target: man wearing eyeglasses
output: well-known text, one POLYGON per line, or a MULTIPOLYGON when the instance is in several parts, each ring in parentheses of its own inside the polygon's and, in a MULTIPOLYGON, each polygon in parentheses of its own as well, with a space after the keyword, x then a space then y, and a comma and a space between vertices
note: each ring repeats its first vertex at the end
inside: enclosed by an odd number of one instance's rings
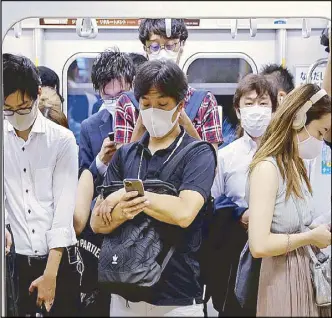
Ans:
POLYGON ((128 54, 119 51, 115 46, 113 49, 106 50, 100 54, 95 60, 92 67, 91 78, 94 88, 99 93, 103 102, 99 111, 83 121, 81 127, 79 149, 79 166, 80 176, 84 169, 89 169, 94 176, 100 175, 104 175, 107 169, 109 163, 116 150, 116 146, 115 142, 109 139, 108 134, 114 131, 116 102, 118 97, 125 91, 130 90, 135 74, 135 68, 131 59, 128 54))
MULTIPOLYGON (((51 316, 74 316, 79 303, 79 275, 76 269, 76 264, 72 267, 70 263, 76 263, 76 239, 73 224, 73 217, 77 184, 78 166, 76 143, 73 133, 69 130, 45 118, 38 109, 39 97, 41 93, 41 83, 37 69, 28 58, 9 54, 3 54, 4 128, 4 183, 6 216, 11 228, 15 242, 16 262, 18 276, 19 298, 19 316, 29 316, 48 311, 51 316)), ((6 239, 8 234, 6 229, 6 239)))
MULTIPOLYGON (((139 29, 139 38, 149 60, 162 59, 169 59, 179 64, 188 35, 188 31, 183 19, 146 19, 141 21, 139 29)), ((210 92, 206 92, 205 96, 199 101, 200 105, 192 122, 185 110, 182 111, 179 122, 184 128, 188 134, 197 139, 201 139, 212 143, 217 151, 218 145, 222 142, 221 119, 216 99, 210 92)), ((119 145, 139 140, 145 132, 145 128, 139 115, 139 111, 134 105, 131 99, 124 93, 117 101, 115 129, 115 142, 119 145)), ((194 99, 195 89, 189 86, 186 94, 184 109, 187 109, 190 104, 194 99)))

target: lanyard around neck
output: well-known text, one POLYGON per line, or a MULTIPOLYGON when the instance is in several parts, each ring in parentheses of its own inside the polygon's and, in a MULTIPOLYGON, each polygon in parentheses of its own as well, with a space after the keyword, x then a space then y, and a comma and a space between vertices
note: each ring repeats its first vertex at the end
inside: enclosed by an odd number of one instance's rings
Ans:
MULTIPOLYGON (((164 161, 162 167, 157 171, 158 175, 159 173, 162 168, 170 159, 181 144, 184 138, 185 132, 186 131, 184 131, 178 141, 175 148, 173 150, 166 160, 164 161)), ((140 179, 141 168, 143 159, 144 152, 145 148, 143 148, 140 159, 138 174, 138 179, 140 179)))

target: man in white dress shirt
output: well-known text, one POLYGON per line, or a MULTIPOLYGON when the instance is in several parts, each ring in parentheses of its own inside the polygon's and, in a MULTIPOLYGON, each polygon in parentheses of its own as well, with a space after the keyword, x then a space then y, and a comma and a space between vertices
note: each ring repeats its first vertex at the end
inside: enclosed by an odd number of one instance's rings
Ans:
MULTIPOLYGON (((233 212, 234 223, 240 221, 243 227, 247 229, 248 217, 248 206, 245 200, 245 190, 249 165, 259 145, 261 139, 278 105, 278 93, 277 88, 270 83, 264 75, 249 74, 240 81, 236 90, 233 101, 233 106, 240 121, 243 131, 243 136, 218 151, 218 171, 211 191, 214 198, 225 196, 238 206, 243 214, 233 212)), ((244 309, 240 307, 235 298, 234 291, 236 272, 231 270, 237 267, 241 251, 245 244, 247 239, 247 235, 243 235, 243 230, 232 223, 228 226, 233 226, 236 231, 232 231, 232 237, 225 244, 230 245, 233 250, 235 257, 229 272, 228 283, 228 288, 229 292, 226 297, 222 314, 226 316, 241 315, 255 315, 255 305, 249 306, 244 309), (239 251, 234 251, 234 245, 242 247, 239 251)))
POLYGON ((38 102, 41 91, 41 84, 37 69, 29 59, 22 56, 17 56, 10 54, 3 54, 4 126, 4 182, 6 218, 11 227, 15 243, 16 261, 19 284, 19 316, 34 316, 38 313, 45 313, 45 309, 53 316, 64 316, 75 315, 75 308, 79 299, 78 289, 79 279, 75 245, 77 241, 73 226, 73 216, 78 174, 78 159, 75 139, 71 131, 45 118, 38 109, 38 102))

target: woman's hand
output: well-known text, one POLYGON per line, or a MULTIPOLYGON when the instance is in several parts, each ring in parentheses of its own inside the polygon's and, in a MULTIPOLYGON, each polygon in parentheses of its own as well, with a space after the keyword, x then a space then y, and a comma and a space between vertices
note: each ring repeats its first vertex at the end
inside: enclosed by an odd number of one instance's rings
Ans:
POLYGON ((310 231, 310 244, 316 246, 321 249, 325 248, 331 245, 331 235, 330 226, 326 224, 322 225, 320 225, 310 231))

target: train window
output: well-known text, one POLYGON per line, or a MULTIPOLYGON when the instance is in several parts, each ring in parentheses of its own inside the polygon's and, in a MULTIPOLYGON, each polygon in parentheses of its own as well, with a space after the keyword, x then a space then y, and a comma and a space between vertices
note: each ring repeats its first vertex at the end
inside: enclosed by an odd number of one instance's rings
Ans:
POLYGON ((221 146, 224 146, 231 142, 235 137, 238 121, 237 117, 232 106, 233 98, 239 80, 249 73, 257 73, 257 67, 255 63, 248 55, 241 53, 196 53, 187 60, 184 65, 184 71, 187 75, 189 85, 197 89, 202 89, 210 91, 215 95, 218 105, 222 106, 222 121, 224 144, 221 146))
POLYGON ((102 103, 99 94, 93 89, 93 85, 91 81, 91 72, 93 63, 98 53, 85 53, 84 55, 80 54, 70 58, 67 62, 64 69, 63 88, 63 93, 65 97, 64 111, 68 119, 69 127, 75 136, 77 143, 79 143, 80 130, 82 121, 98 111, 102 103))

